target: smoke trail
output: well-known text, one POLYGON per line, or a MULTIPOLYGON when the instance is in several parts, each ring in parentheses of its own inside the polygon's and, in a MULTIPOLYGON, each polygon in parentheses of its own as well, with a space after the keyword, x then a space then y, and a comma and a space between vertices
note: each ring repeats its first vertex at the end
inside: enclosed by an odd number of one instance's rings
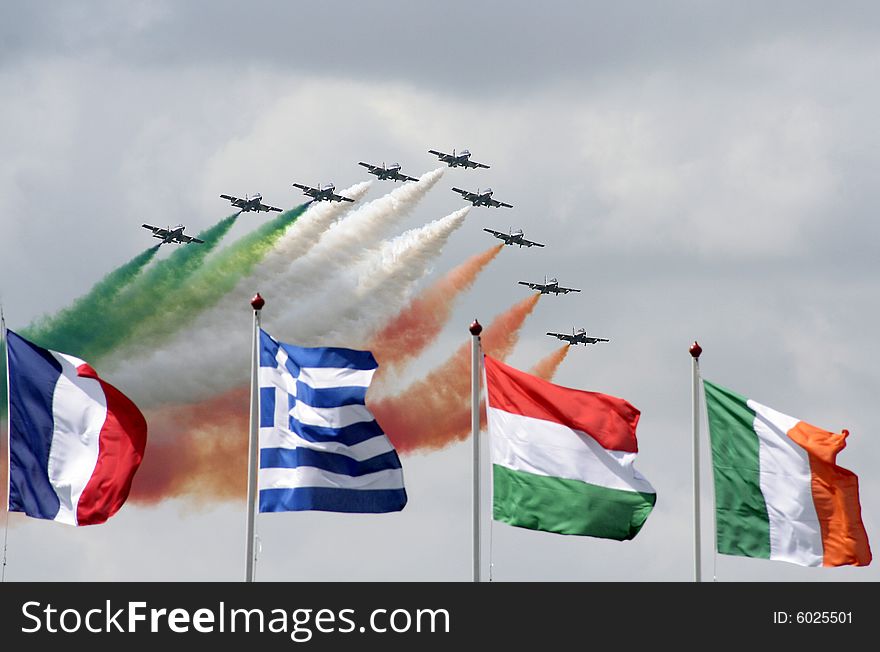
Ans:
POLYGON ((559 367, 566 357, 571 346, 564 345, 536 363, 531 369, 531 373, 547 381, 551 381, 559 367))
POLYGON ((314 247, 303 257, 292 262, 288 270, 276 280, 272 287, 272 291, 282 296, 296 295, 299 301, 306 295, 325 290, 302 281, 331 276, 350 267, 356 261, 369 253, 388 233, 391 228, 402 220, 443 176, 443 169, 439 168, 422 175, 417 182, 406 184, 381 197, 363 205, 330 227, 314 247))
POLYGON ((400 309, 417 281, 427 273, 429 263, 442 249, 451 234, 462 225, 470 207, 466 207, 424 226, 409 231, 386 243, 361 264, 349 269, 323 290, 323 295, 307 302, 291 304, 290 309, 282 315, 282 324, 290 324, 295 341, 305 346, 337 345, 341 342, 350 347, 366 348, 374 332, 387 321, 389 313, 400 309), (329 303, 325 297, 333 297, 329 303))
MULTIPOLYGON (((470 428, 470 343, 463 344, 443 365, 398 395, 369 403, 369 407, 399 452, 406 452, 418 449, 439 449, 455 441, 464 439, 470 428)), ((483 351, 502 360, 509 355, 518 339, 519 331, 527 316, 533 311, 541 295, 535 294, 521 301, 494 320, 481 336, 483 351)))
POLYGON ((455 299, 472 286, 478 274, 498 255, 504 245, 500 244, 470 258, 452 270, 413 300, 374 337, 368 347, 373 353, 380 365, 383 374, 398 371, 408 362, 421 353, 437 336, 450 318, 455 299))
MULTIPOLYGON (((464 208, 422 227, 407 232, 387 243, 360 264, 327 281, 322 295, 309 302, 294 302, 287 296, 266 296, 267 306, 263 313, 265 327, 280 339, 308 346, 328 342, 361 348, 376 329, 386 321, 388 312, 400 309, 415 284, 427 271, 429 263, 439 254, 449 237, 463 222, 468 209, 464 208), (285 302, 293 304, 293 311, 283 312, 285 302)), ((191 328, 163 346, 117 366, 110 379, 137 403, 145 407, 172 402, 197 401, 247 382, 251 334, 251 315, 247 305, 248 298, 242 298, 240 306, 223 314, 212 310, 202 314, 191 328), (171 378, 174 382, 158 382, 171 378)))
POLYGON ((246 493, 248 444, 248 417, 249 395, 246 387, 203 405, 183 406, 150 411, 145 414, 150 428, 150 441, 140 468, 134 478, 129 499, 135 503, 154 504, 166 498, 185 495, 197 501, 217 501, 243 498, 246 493))
POLYGON ((192 272, 185 284, 180 284, 162 298, 161 310, 154 311, 133 326, 127 339, 125 351, 120 353, 124 358, 136 351, 149 349, 158 342, 191 323, 199 314, 219 302, 233 288, 243 275, 250 273, 254 268, 272 249, 287 231, 292 230, 310 204, 302 204, 288 211, 283 212, 217 253, 192 272))
POLYGON ((112 302, 121 291, 130 284, 157 253, 160 245, 155 245, 136 256, 126 263, 109 273, 92 287, 89 292, 76 300, 70 305, 52 316, 42 317, 22 331, 22 335, 38 342, 44 347, 64 351, 68 348, 68 343, 82 341, 92 334, 101 315, 112 309, 112 302))
MULTIPOLYGON (((225 218, 212 227, 201 232, 196 236, 205 243, 182 245, 166 259, 158 262, 118 293, 106 310, 99 314, 79 314, 77 320, 71 322, 66 329, 57 331, 53 340, 56 349, 74 354, 93 363, 129 338, 135 326, 147 319, 160 307, 167 298, 182 287, 183 283, 202 263, 205 257, 219 242, 232 226, 239 213, 235 213, 225 218)), ((33 337, 43 346, 44 340, 27 331, 26 337, 33 337)))

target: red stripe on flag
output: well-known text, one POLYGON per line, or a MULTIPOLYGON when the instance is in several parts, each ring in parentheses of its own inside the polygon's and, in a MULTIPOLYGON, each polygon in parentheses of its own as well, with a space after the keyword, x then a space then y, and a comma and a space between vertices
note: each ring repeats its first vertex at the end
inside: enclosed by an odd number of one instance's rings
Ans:
POLYGON ((506 365, 484 355, 489 406, 514 414, 550 421, 586 433, 595 439, 604 449, 626 452, 637 452, 636 427, 640 417, 640 411, 625 400, 604 394, 585 391, 559 386, 506 365))
POLYGON ((100 383, 105 395, 107 404, 107 416, 100 433, 98 459, 92 475, 82 493, 77 508, 77 521, 79 525, 101 524, 118 511, 128 497, 133 477, 142 460, 146 444, 147 424, 141 412, 132 401, 113 386, 102 380, 90 365, 84 364, 77 367, 78 375, 95 379, 100 383))

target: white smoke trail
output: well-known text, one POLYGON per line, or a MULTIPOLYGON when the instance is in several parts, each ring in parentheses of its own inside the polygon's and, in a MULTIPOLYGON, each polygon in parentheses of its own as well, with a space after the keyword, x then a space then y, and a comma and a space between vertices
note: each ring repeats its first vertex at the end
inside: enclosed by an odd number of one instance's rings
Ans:
MULTIPOLYGON (((405 233, 386 244, 360 265, 364 280, 359 283, 358 274, 344 273, 328 278, 330 289, 312 301, 307 316, 301 310, 289 311, 281 318, 279 311, 291 298, 285 297, 269 298, 263 313, 265 329, 283 339, 285 333, 297 334, 291 342, 300 343, 299 320, 308 317, 308 328, 313 338, 320 332, 329 332, 338 338, 337 345, 361 346, 389 313, 393 314, 403 305, 415 281, 427 272, 429 261, 439 253, 449 236, 464 220, 467 207, 441 219, 405 233), (343 338, 351 336, 353 345, 343 338)), ((166 345, 147 354, 129 359, 105 376, 144 409, 158 404, 199 401, 247 382, 250 362, 251 329, 252 311, 243 299, 241 305, 224 314, 209 311, 200 316, 191 328, 179 334, 166 345)))
MULTIPOLYGON (((350 204, 343 202, 314 202, 287 230, 274 248, 257 267, 254 272, 242 281, 249 283, 251 287, 257 287, 262 280, 279 272, 294 259, 304 255, 314 246, 335 220, 350 209, 350 204)), ((339 192, 342 195, 357 200, 367 193, 374 181, 364 181, 339 192)))
POLYGON ((470 207, 466 207, 422 227, 410 230, 383 245, 360 264, 347 270, 330 285, 322 287, 322 295, 309 301, 290 303, 292 309, 285 312, 278 321, 282 340, 289 332, 289 342, 304 346, 343 346, 357 348, 364 348, 376 330, 384 324, 390 314, 396 314, 404 305, 415 283, 427 273, 429 264, 445 244, 453 232, 462 225, 470 207), (325 296, 333 296, 333 304, 326 304, 325 296))
POLYGON ((401 221, 442 177, 445 168, 439 168, 422 175, 417 182, 407 183, 384 196, 361 206, 330 226, 315 246, 304 256, 292 262, 287 272, 276 278, 271 293, 286 297, 295 295, 299 301, 307 294, 317 291, 324 292, 323 287, 303 283, 304 279, 312 280, 332 275, 341 270, 349 269, 358 258, 367 254, 370 248, 377 246, 395 224, 401 221))

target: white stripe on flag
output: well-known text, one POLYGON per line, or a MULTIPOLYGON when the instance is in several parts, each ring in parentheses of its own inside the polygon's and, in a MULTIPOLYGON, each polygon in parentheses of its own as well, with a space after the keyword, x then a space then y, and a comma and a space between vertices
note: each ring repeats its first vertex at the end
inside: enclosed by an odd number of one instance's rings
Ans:
POLYGON ((298 401, 290 411, 292 417, 303 424, 338 429, 357 423, 374 421, 374 417, 364 405, 355 404, 329 408, 317 408, 298 401))
POLYGON ((316 389, 344 387, 369 387, 375 370, 360 370, 344 368, 317 368, 303 367, 300 371, 299 380, 316 389))
POLYGON ((823 561, 823 549, 821 531, 812 496, 812 476, 807 452, 790 438, 786 433, 800 421, 749 399, 746 405, 756 413, 753 425, 759 441, 759 452, 760 484, 769 516, 770 542, 770 559, 810 566, 821 566, 823 561))
POLYGON ((54 431, 49 453, 48 470, 50 481, 60 501, 60 508, 54 520, 66 524, 77 525, 76 513, 79 499, 94 471, 98 459, 100 432, 106 420, 107 412, 106 398, 99 382, 91 378, 79 377, 76 366, 84 363, 79 358, 51 352, 63 367, 53 392, 53 408, 54 431))
POLYGON ((312 467, 299 467, 295 468, 261 468, 259 475, 259 490, 270 489, 312 487, 368 490, 403 489, 403 477, 401 469, 389 469, 356 477, 333 473, 312 467))
POLYGON ((293 378, 285 369, 277 367, 259 367, 259 386, 264 387, 279 387, 290 393, 296 395, 296 384, 297 380, 315 389, 320 389, 344 387, 369 387, 374 370, 354 370, 342 368, 301 368, 299 378, 293 378))
POLYGON ((509 413, 501 409, 488 407, 488 419, 493 463, 518 471, 523 471, 538 475, 576 480, 607 488, 656 494, 653 487, 632 465, 636 457, 635 453, 605 450, 596 440, 580 431, 550 421, 509 413))
POLYGON ((327 442, 313 442, 302 438, 292 432, 274 427, 260 428, 260 449, 277 448, 294 449, 299 447, 324 452, 341 454, 358 461, 362 461, 395 450, 385 435, 378 435, 354 445, 348 446, 342 443, 333 441, 327 442))

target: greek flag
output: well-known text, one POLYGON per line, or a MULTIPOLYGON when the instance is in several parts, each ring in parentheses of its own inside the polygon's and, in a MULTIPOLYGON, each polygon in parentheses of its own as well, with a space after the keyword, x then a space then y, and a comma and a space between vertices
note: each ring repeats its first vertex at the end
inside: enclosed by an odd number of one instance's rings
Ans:
POLYGON ((407 501, 401 465, 396 451, 366 406, 365 397, 377 364, 371 352, 340 348, 305 348, 279 342, 261 329, 259 358, 260 416, 259 506, 261 512, 313 510, 358 513, 382 513, 402 510, 407 501))

